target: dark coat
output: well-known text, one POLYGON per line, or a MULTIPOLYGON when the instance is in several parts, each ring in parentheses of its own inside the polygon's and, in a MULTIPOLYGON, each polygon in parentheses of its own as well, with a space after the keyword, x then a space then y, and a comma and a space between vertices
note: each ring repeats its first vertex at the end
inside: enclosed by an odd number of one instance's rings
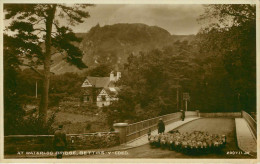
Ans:
POLYGON ((163 121, 161 119, 158 124, 158 133, 161 133, 165 131, 165 125, 163 121))
POLYGON ((183 109, 182 114, 185 118, 185 111, 183 109))
POLYGON ((182 121, 184 121, 185 117, 185 111, 184 110, 180 112, 182 113, 181 117, 182 121))
POLYGON ((55 131, 54 135, 54 139, 53 144, 55 147, 66 147, 67 145, 66 134, 65 132, 61 130, 56 130, 58 131, 55 131))

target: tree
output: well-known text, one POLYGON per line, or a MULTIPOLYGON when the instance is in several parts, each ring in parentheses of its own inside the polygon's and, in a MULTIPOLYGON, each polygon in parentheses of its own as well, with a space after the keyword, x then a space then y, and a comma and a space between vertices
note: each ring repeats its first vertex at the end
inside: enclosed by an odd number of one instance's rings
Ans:
POLYGON ((105 77, 109 76, 110 72, 114 69, 113 68, 111 65, 107 64, 100 64, 95 67, 87 71, 86 74, 90 75, 88 76, 101 77, 105 77))
POLYGON ((89 17, 89 13, 86 11, 86 7, 91 5, 81 4, 70 5, 60 4, 4 4, 5 18, 7 19, 11 19, 11 23, 7 28, 7 33, 11 30, 12 43, 16 48, 17 52, 13 54, 22 61, 21 64, 29 67, 39 74, 43 80, 43 87, 41 95, 41 99, 39 109, 39 118, 43 124, 47 121, 48 98, 50 75, 50 70, 52 61, 51 58, 53 54, 62 54, 67 62, 76 66, 81 69, 87 67, 81 60, 83 54, 80 49, 75 46, 72 42, 80 42, 82 39, 77 38, 73 32, 71 27, 79 23, 82 23, 84 19, 89 17), (39 66, 43 66, 44 71, 42 73, 38 71, 39 66))
POLYGON ((244 5, 238 4, 234 4, 230 5, 227 4, 223 5, 205 5, 205 13, 201 16, 200 21, 204 20, 209 21, 209 19, 213 20, 210 24, 201 30, 198 36, 200 37, 200 52, 209 58, 213 59, 213 62, 207 63, 212 67, 218 65, 223 71, 223 76, 226 72, 226 79, 233 91, 233 96, 238 98, 236 103, 242 103, 242 108, 245 110, 255 111, 256 107, 256 9, 255 5, 245 4, 244 5))
POLYGON ((4 103, 5 109, 9 109, 4 111, 4 134, 7 135, 17 131, 17 125, 19 125, 19 121, 21 120, 24 113, 23 108, 22 110, 22 105, 19 100, 19 97, 17 93, 17 80, 18 72, 20 71, 19 67, 20 61, 12 55, 18 52, 13 48, 12 44, 9 44, 12 39, 6 35, 4 35, 4 74, 9 76, 4 76, 4 103))
POLYGON ((141 52, 137 55, 130 54, 125 65, 122 77, 118 83, 122 88, 119 93, 119 101, 108 107, 119 112, 119 117, 123 117, 137 121, 147 119, 153 117, 178 111, 180 109, 176 109, 177 103, 177 92, 176 94, 177 87, 181 85, 183 87, 178 91, 191 91, 193 88, 189 81, 195 81, 200 74, 199 70, 199 66, 195 63, 194 58, 196 54, 191 52, 195 52, 194 47, 186 42, 180 42, 180 43, 165 47, 161 49, 155 49, 146 53, 141 52))

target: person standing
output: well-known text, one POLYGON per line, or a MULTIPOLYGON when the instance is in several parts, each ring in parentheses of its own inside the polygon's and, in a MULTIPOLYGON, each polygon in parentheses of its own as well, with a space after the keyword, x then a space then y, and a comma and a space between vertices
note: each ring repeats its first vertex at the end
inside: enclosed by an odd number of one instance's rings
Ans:
POLYGON ((148 135, 148 139, 150 142, 151 134, 151 129, 150 127, 147 134, 148 135))
POLYGON ((63 127, 63 125, 59 125, 58 130, 55 131, 54 136, 53 144, 57 154, 57 158, 60 159, 61 159, 65 149, 67 145, 66 134, 62 129, 63 127))
POLYGON ((163 133, 164 133, 165 129, 165 125, 162 119, 162 118, 159 119, 158 128, 158 134, 163 133))
POLYGON ((183 110, 181 110, 182 115, 181 116, 183 122, 185 118, 185 111, 183 110))

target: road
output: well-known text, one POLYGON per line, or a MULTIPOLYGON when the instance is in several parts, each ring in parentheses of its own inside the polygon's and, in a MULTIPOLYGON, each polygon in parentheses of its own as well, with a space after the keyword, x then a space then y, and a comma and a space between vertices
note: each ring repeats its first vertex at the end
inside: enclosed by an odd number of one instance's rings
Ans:
POLYGON ((235 127, 235 123, 234 119, 230 118, 201 118, 203 119, 196 120, 177 128, 181 132, 189 132, 197 130, 202 131, 206 131, 212 134, 225 134, 227 137, 227 143, 225 147, 218 154, 214 153, 201 155, 188 155, 178 152, 160 148, 151 148, 149 144, 146 144, 142 146, 134 148, 119 152, 111 152, 111 154, 106 153, 101 155, 95 155, 83 156, 90 158, 254 158, 252 156, 242 153, 238 147, 237 148, 236 140, 235 127), (230 152, 233 154, 226 154, 230 152))
MULTIPOLYGON (((176 158, 190 159, 193 158, 216 158, 214 159, 225 158, 229 159, 232 158, 240 159, 245 158, 257 158, 251 155, 245 154, 238 148, 236 140, 235 125, 235 120, 231 118, 200 118, 202 119, 195 120, 189 123, 185 124, 177 129, 181 132, 204 131, 213 134, 225 134, 227 137, 227 145, 223 148, 221 152, 208 154, 194 155, 190 155, 175 151, 171 151, 167 149, 157 148, 153 148, 148 144, 143 145, 138 147, 129 149, 122 151, 117 151, 105 152, 101 150, 94 152, 98 155, 93 155, 93 152, 82 155, 64 155, 64 158, 93 158, 97 159, 104 158, 141 158, 145 159, 154 158, 169 158, 167 159, 176 158)), ((33 156, 19 156, 15 155, 15 158, 55 158, 54 155, 41 156, 37 155, 33 156)), ((5 158, 14 158, 14 155, 6 155, 5 158)), ((91 151, 86 150, 87 153, 91 151)))

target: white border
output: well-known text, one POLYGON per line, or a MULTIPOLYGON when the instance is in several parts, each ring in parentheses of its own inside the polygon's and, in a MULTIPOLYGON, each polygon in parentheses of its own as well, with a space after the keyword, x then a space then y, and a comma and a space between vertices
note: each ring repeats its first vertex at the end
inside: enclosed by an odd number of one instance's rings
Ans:
POLYGON ((36 0, 38 1, 30 0, 19 0, 21 1, 13 0, 2 0, 2 3, 82 3, 101 4, 255 4, 257 0, 72 0, 55 0, 57 1, 49 0, 36 0))
MULTIPOLYGON (((54 163, 58 162, 69 163, 73 162, 102 163, 176 163, 174 162, 183 163, 260 163, 259 156, 259 150, 257 154, 257 160, 251 159, 91 159, 87 158, 77 159, 71 158, 58 160, 56 159, 3 159, 3 126, 4 121, 3 120, 3 44, 1 44, 0 47, 1 52, 0 59, 0 82, 1 80, 0 89, 1 93, 0 100, 0 108, 1 112, 0 116, 2 117, 0 125, 0 145, 1 143, 0 152, 0 162, 13 163, 39 163, 43 162, 54 163)), ((72 0, 55 0, 57 1, 49 0, 39 0, 35 1, 31 0, 2 0, 0 3, 0 19, 0 30, 3 31, 3 3, 80 3, 103 4, 256 4, 257 24, 256 26, 257 30, 257 39, 256 43, 257 47, 257 53, 256 57, 257 65, 257 113, 259 110, 260 94, 258 90, 260 86, 259 81, 260 74, 258 65, 260 62, 260 58, 258 57, 260 49, 259 46, 259 38, 260 40, 259 31, 259 24, 260 20, 259 11, 260 7, 259 4, 259 0, 72 0)), ((257 132, 258 138, 257 147, 258 149, 260 144, 259 133, 259 127, 257 127, 258 134, 257 132)), ((4 37, 0 37, 0 43, 3 43, 3 38, 4 37)), ((259 114, 257 114, 257 122, 259 123, 259 114)))

